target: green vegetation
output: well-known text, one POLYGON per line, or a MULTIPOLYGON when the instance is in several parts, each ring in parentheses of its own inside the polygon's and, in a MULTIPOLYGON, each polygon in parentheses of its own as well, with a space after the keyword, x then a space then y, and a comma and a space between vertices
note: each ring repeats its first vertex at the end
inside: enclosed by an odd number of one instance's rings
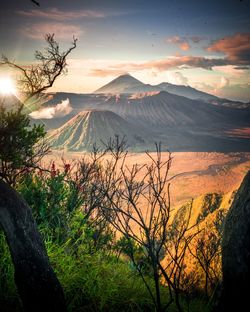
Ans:
POLYGON ((11 185, 15 184, 18 176, 31 167, 36 167, 37 164, 48 151, 48 146, 43 142, 40 141, 45 138, 46 133, 43 126, 39 125, 35 125, 31 126, 29 118, 26 114, 18 110, 8 111, 2 106, 0 104, 0 178, 2 179, 11 185), (38 141, 40 145, 37 145, 38 141))
MULTIPOLYGON (((101 163, 97 152, 90 161, 83 160, 76 169, 72 164, 63 163, 63 169, 58 170, 53 162, 47 171, 37 170, 27 171, 20 176, 16 187, 30 205, 42 236, 44 240, 51 263, 64 289, 68 311, 157 311, 156 299, 155 269, 148 254, 147 246, 139 243, 136 237, 122 235, 118 235, 114 228, 108 220, 108 216, 97 209, 100 204, 100 197, 104 201, 107 210, 112 208, 111 203, 104 199, 97 185, 104 187, 107 182, 108 172, 113 172, 110 163, 107 168, 101 163)), ((176 271, 173 276, 165 269, 171 281, 167 284, 158 266, 159 289, 162 309, 166 311, 209 311, 211 296, 218 282, 218 276, 213 280, 211 264, 214 260, 218 266, 220 256, 219 249, 220 242, 214 234, 209 234, 210 227, 198 234, 186 234, 186 240, 193 239, 188 246, 178 233, 179 226, 183 230, 186 225, 182 221, 188 211, 183 208, 182 213, 176 214, 173 224, 168 225, 168 239, 165 244, 165 255, 161 253, 161 259, 169 260, 168 252, 175 246, 178 250, 176 254, 179 260, 173 263, 169 261, 171 269, 176 271), (213 236, 213 246, 209 246, 209 240, 203 245, 202 241, 206 235, 213 236), (196 246, 192 251, 188 253, 188 247, 196 246), (207 268, 202 267, 203 261, 207 264, 207 268), (205 258, 204 253, 211 263, 207 263, 205 258), (176 270, 177 264, 182 268, 176 270), (176 303, 177 294, 179 307, 176 303)), ((7 244, 2 233, 0 239, 0 304, 4 311, 21 311, 21 303, 15 287, 14 272, 7 244)), ((153 236, 149 242, 153 243, 153 236)))

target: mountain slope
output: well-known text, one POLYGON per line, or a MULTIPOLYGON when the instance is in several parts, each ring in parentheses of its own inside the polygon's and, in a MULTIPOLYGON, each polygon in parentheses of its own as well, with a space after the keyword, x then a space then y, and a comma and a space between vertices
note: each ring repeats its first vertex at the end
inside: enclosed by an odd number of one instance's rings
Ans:
POLYGON ((112 112, 103 110, 87 110, 79 113, 58 129, 51 132, 48 139, 53 148, 65 148, 72 151, 92 150, 94 145, 100 148, 104 147, 104 143, 108 143, 109 139, 114 139, 117 135, 121 138, 125 137, 128 146, 135 148, 141 145, 145 146, 148 142, 150 135, 148 134, 144 136, 144 131, 129 123, 119 116, 112 112))
POLYGON ((190 99, 199 99, 205 101, 217 99, 217 97, 195 89, 188 86, 171 84, 166 82, 156 85, 145 84, 128 74, 122 75, 116 78, 107 84, 95 91, 95 93, 112 93, 110 94, 128 93, 149 92, 166 91, 170 93, 186 97, 190 99))
POLYGON ((153 125, 158 128, 167 127, 201 127, 204 129, 217 129, 230 128, 236 125, 245 125, 249 124, 250 110, 248 109, 239 110, 226 107, 222 107, 198 101, 192 100, 163 91, 162 92, 140 98, 132 98, 122 94, 119 98, 110 96, 102 103, 101 107, 112 111, 126 119, 141 124, 153 125))
POLYGON ((190 99, 198 99, 204 101, 209 101, 217 99, 217 97, 213 95, 206 93, 196 89, 189 86, 181 85, 176 85, 168 83, 162 83, 155 86, 155 87, 161 91, 166 91, 173 94, 186 97, 190 99))

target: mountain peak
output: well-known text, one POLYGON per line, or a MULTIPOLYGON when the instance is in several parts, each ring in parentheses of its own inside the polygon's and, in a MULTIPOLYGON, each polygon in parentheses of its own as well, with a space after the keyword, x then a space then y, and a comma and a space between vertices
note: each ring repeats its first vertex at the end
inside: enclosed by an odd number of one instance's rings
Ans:
POLYGON ((112 80, 112 81, 123 80, 128 80, 139 81, 141 83, 140 81, 128 73, 125 73, 121 75, 112 80))
POLYGON ((130 93, 142 88, 145 86, 142 82, 130 75, 131 74, 126 73, 126 74, 121 75, 114 79, 110 82, 102 87, 95 91, 95 93, 130 93))

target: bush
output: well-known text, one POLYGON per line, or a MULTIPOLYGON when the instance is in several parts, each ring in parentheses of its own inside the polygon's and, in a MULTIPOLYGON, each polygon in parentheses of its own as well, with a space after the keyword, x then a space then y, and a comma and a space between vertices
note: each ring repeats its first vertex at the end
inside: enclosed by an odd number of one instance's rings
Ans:
POLYGON ((34 217, 44 238, 47 238, 55 240, 59 243, 64 241, 68 237, 70 230, 70 226, 71 220, 77 210, 78 211, 81 205, 80 193, 72 179, 66 180, 66 172, 61 173, 54 170, 50 174, 46 174, 40 171, 39 173, 28 173, 22 177, 22 181, 18 184, 17 188, 32 209, 34 217))

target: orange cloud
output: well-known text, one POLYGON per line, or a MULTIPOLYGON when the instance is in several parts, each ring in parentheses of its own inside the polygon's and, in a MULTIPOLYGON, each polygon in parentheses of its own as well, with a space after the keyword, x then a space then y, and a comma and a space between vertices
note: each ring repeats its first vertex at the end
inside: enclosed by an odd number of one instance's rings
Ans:
MULTIPOLYGON (((93 69, 90 71, 90 75, 101 77, 118 75, 125 71, 130 72, 146 70, 150 70, 155 73, 172 69, 195 68, 201 68, 211 70, 215 67, 218 67, 231 65, 231 67, 239 70, 242 69, 247 70, 250 65, 250 34, 236 34, 236 35, 223 38, 212 43, 206 50, 210 52, 221 52, 226 55, 222 58, 214 57, 192 56, 183 56, 178 54, 174 57, 169 57, 164 59, 148 61, 141 63, 122 63, 111 65, 104 69, 93 69)), ((171 43, 177 44, 184 50, 189 48, 188 42, 178 36, 174 36, 166 40, 171 43)), ((194 38, 190 37, 190 40, 197 41, 202 40, 202 38, 194 38)))
POLYGON ((126 63, 116 64, 109 66, 104 69, 93 69, 89 72, 91 76, 96 76, 101 77, 118 75, 125 72, 130 72, 146 70, 150 69, 150 70, 162 72, 163 71, 176 68, 202 68, 211 70, 214 66, 218 66, 227 65, 227 61, 223 59, 213 59, 201 57, 185 56, 178 56, 176 57, 168 58, 159 60, 155 60, 142 63, 126 63))
POLYGON ((207 49, 207 51, 212 52, 219 52, 225 54, 227 60, 228 59, 232 64, 237 65, 249 65, 250 63, 250 33, 240 34, 239 32, 238 34, 231 36, 226 37, 216 41, 211 44, 207 49))
POLYGON ((184 51, 186 51, 190 49, 190 46, 186 38, 182 38, 178 36, 174 36, 167 39, 167 41, 168 43, 175 44, 181 49, 184 51))

